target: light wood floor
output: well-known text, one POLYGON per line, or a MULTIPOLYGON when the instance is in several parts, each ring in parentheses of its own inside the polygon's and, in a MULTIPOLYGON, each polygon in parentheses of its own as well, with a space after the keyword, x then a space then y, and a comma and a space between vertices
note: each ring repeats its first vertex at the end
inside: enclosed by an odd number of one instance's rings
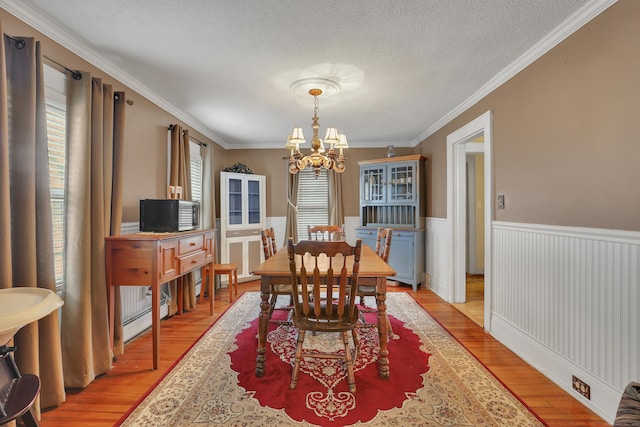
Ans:
POLYGON ((467 274, 466 281, 466 302, 453 304, 453 306, 480 326, 483 327, 484 321, 484 275, 473 275, 467 274))
MULTIPOLYGON (((111 426, 134 404, 142 397, 145 393, 203 333, 215 318, 219 317, 229 306, 227 289, 222 289, 215 294, 215 312, 213 318, 208 315, 208 301, 198 305, 197 309, 161 322, 161 346, 160 365, 158 370, 152 370, 152 346, 149 332, 126 344, 125 354, 119 357, 110 371, 97 379, 82 391, 68 391, 66 402, 55 409, 44 411, 40 425, 44 427, 55 426, 90 426, 94 427, 111 426)), ((486 333, 478 325, 430 291, 420 289, 414 294, 409 286, 389 287, 389 292, 407 292, 413 294, 417 301, 424 307, 527 405, 551 426, 574 427, 605 426, 609 425, 569 395, 528 365, 486 333)), ((256 291, 260 289, 257 281, 239 284, 239 291, 256 291)), ((395 370, 391 367, 391 375, 395 370)))

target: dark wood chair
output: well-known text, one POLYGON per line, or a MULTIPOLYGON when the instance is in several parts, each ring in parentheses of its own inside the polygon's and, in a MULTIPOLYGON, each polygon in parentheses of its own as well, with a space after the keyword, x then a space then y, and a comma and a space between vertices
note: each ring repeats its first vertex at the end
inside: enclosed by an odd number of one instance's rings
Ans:
MULTIPOLYGON (((261 230, 261 235, 264 253, 265 261, 274 256, 277 251, 277 247, 274 230, 271 226, 271 228, 261 230)), ((269 305, 269 319, 271 319, 274 309, 275 311, 277 299, 279 295, 285 295, 291 298, 291 288, 289 283, 285 283, 281 284, 270 284, 270 293, 271 295, 269 305)), ((284 309, 286 310, 290 310, 290 306, 284 309)))
POLYGON ((11 354, 9 353, 14 350, 6 345, 0 346, 0 425, 4 425, 12 421, 20 421, 15 424, 30 427, 36 427, 39 425, 33 412, 32 407, 40 391, 40 380, 36 375, 30 374, 20 374, 11 354))
POLYGON ((357 240, 354 247, 345 242, 302 241, 294 245, 293 240, 289 238, 287 247, 291 274, 291 288, 293 296, 293 323, 298 330, 298 337, 290 386, 291 390, 296 387, 302 358, 332 358, 345 360, 349 387, 353 394, 356 390, 354 371, 354 361, 358 353, 358 337, 355 329, 359 318, 359 313, 356 305, 358 277, 362 240, 357 240), (321 353, 304 351, 303 346, 306 331, 319 332, 327 332, 340 334, 344 348, 344 353, 321 353), (346 274, 349 263, 352 263, 352 275, 349 282, 346 274), (351 332, 355 348, 350 349, 348 332, 351 332), (326 268, 326 275, 321 275, 319 264, 326 268))
MULTIPOLYGON (((377 232, 375 252, 387 263, 390 251, 390 247, 392 239, 393 230, 389 228, 383 228, 379 227, 377 232)), ((365 308, 364 301, 365 296, 376 296, 376 286, 364 286, 360 285, 358 288, 358 295, 360 298, 361 312, 376 312, 377 309, 366 307, 365 308)), ((387 317, 388 330, 392 333, 391 325, 387 317)))
POLYGON ((318 225, 316 226, 308 226, 308 240, 329 241, 345 241, 345 235, 344 226, 332 225, 318 225))

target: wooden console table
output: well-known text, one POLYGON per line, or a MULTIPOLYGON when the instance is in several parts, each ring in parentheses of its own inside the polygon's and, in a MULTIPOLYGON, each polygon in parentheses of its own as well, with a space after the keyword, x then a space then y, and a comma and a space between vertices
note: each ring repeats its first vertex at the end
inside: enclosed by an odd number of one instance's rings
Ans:
MULTIPOLYGON (((153 368, 157 370, 159 363, 160 289, 162 284, 182 276, 198 268, 211 264, 207 271, 209 283, 213 283, 214 245, 214 229, 170 233, 143 233, 128 235, 106 237, 106 275, 108 291, 110 336, 110 344, 113 349, 114 335, 114 306, 115 286, 151 286, 152 298, 152 330, 153 352, 153 368)), ((182 308, 182 294, 178 292, 178 307, 180 313, 182 308)), ((213 314, 213 304, 214 296, 210 294, 210 313, 213 314)))

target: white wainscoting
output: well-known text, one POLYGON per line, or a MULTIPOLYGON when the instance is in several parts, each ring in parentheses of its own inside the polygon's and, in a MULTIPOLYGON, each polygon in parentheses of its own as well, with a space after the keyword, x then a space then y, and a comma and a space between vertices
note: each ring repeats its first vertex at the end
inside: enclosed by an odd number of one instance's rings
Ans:
POLYGON ((609 422, 613 421, 620 396, 627 382, 640 380, 640 233, 623 231, 493 222, 493 270, 491 334, 545 375, 609 422), (586 399, 571 389, 572 374, 591 386, 591 400, 586 399))
POLYGON ((449 227, 447 219, 437 218, 426 218, 426 227, 426 279, 429 289, 445 300, 448 298, 449 292, 448 276, 449 262, 449 227))
POLYGON ((357 239, 357 235, 356 228, 360 226, 360 217, 344 217, 345 233, 345 239, 349 244, 354 245, 357 239))

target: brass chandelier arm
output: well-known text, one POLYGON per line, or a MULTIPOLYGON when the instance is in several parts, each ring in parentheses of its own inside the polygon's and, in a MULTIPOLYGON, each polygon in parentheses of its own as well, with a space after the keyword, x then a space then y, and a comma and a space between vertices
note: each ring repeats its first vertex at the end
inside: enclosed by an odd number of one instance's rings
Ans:
POLYGON ((329 150, 325 155, 325 149, 322 141, 318 136, 319 123, 318 122, 318 97, 323 91, 319 89, 310 89, 308 93, 314 97, 314 114, 312 121, 313 137, 311 143, 311 155, 303 156, 299 149, 299 145, 305 143, 301 128, 295 128, 293 134, 288 138, 285 148, 290 149, 291 153, 289 159, 288 166, 290 174, 295 174, 308 167, 312 168, 317 176, 323 168, 327 170, 333 170, 338 173, 342 173, 346 168, 346 159, 343 153, 343 149, 348 147, 346 137, 338 133, 336 128, 329 128, 327 132, 326 142, 330 144, 329 150), (339 154, 336 154, 334 147, 339 149, 339 154))

